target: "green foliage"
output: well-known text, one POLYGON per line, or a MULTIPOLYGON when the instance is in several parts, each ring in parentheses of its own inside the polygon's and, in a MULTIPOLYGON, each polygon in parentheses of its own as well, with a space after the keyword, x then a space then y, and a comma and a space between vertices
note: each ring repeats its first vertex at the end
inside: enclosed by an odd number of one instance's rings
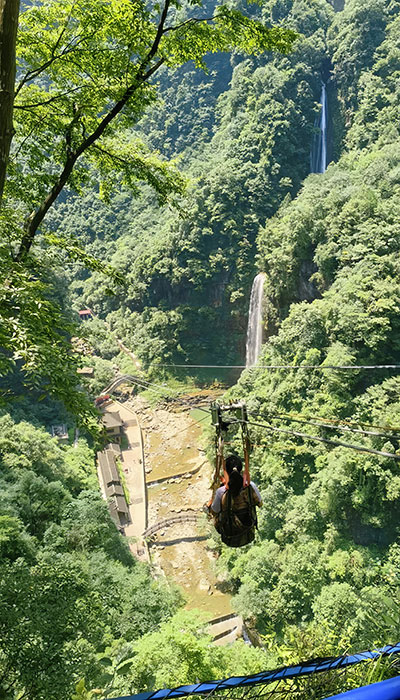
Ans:
POLYGON ((87 2, 72 3, 68 0, 29 6, 21 13, 18 60, 21 77, 17 86, 15 108, 17 132, 16 143, 24 138, 24 156, 29 166, 24 172, 17 161, 12 163, 9 181, 10 191, 29 203, 30 211, 40 205, 54 179, 53 172, 64 167, 69 158, 84 155, 84 159, 77 162, 69 182, 78 190, 91 179, 90 165, 95 165, 100 174, 100 191, 108 192, 117 180, 137 190, 137 181, 148 181, 163 202, 171 192, 181 192, 184 182, 176 169, 149 152, 143 144, 126 132, 127 128, 137 121, 147 105, 155 100, 156 90, 145 75, 158 69, 163 62, 172 67, 192 60, 198 65, 203 65, 203 57, 208 52, 229 51, 236 47, 247 53, 258 53, 271 49, 288 52, 296 36, 289 30, 267 27, 232 8, 220 6, 207 22, 199 19, 189 6, 176 5, 172 11, 167 2, 163 18, 158 4, 148 9, 143 2, 127 3, 110 2, 91 11, 87 2), (48 142, 54 143, 50 156, 51 167, 41 167, 49 159, 48 142), (46 27, 46 42, 41 38, 46 27), (98 137, 87 139, 99 130, 98 137), (106 130, 102 125, 107 114, 106 130))
POLYGON ((0 559, 3 561, 9 560, 13 561, 22 557, 30 561, 32 560, 34 551, 34 545, 32 540, 25 531, 21 522, 18 518, 8 515, 0 515, 0 559))
POLYGON ((113 683, 107 694, 123 692, 123 688, 129 687, 131 692, 138 692, 142 690, 155 690, 162 687, 172 687, 191 682, 195 679, 199 682, 222 676, 237 675, 241 673, 256 673, 265 668, 270 663, 261 649, 249 648, 241 641, 227 647, 219 647, 212 645, 204 617, 198 610, 179 612, 167 622, 163 623, 159 629, 145 636, 131 645, 119 646, 106 650, 111 663, 108 670, 108 679, 113 683))
POLYGON ((28 390, 36 390, 42 399, 48 394, 57 396, 72 413, 82 416, 82 422, 93 429, 95 412, 86 397, 77 389, 78 380, 76 372, 78 365, 78 358, 72 353, 69 338, 73 334, 75 329, 54 299, 53 289, 39 278, 37 272, 30 270, 18 263, 10 263, 5 254, 4 248, 0 245, 0 271, 4 281, 0 289, 0 309, 1 319, 0 342, 0 371, 3 376, 14 372, 14 379, 11 385, 1 386, 0 397, 2 405, 28 390))
POLYGON ((93 662, 93 644, 101 640, 101 610, 97 596, 90 591, 89 582, 81 566, 71 559, 54 557, 40 557, 35 565, 29 567, 21 558, 13 564, 2 563, 0 593, 2 611, 1 628, 1 651, 7 662, 7 687, 24 688, 36 698, 67 698, 71 681, 67 681, 73 667, 85 672, 93 662))
MULTIPOLYGON (((229 90, 217 96, 227 85, 232 70, 222 59, 218 65, 224 71, 217 82, 214 60, 207 59, 211 75, 206 83, 188 68, 178 85, 178 72, 170 77, 162 73, 160 91, 165 103, 149 111, 139 125, 141 135, 168 154, 180 152, 186 171, 196 182, 180 202, 180 217, 167 209, 159 217, 149 196, 146 206, 134 209, 131 222, 124 226, 116 242, 107 244, 114 263, 128 283, 123 305, 106 294, 106 282, 95 274, 78 286, 80 298, 107 317, 113 329, 133 347, 145 366, 171 360, 182 362, 191 358, 199 362, 236 363, 244 332, 248 290, 254 271, 255 241, 259 226, 275 211, 285 196, 296 193, 308 171, 309 154, 320 93, 320 69, 326 58, 324 31, 333 15, 329 3, 322 1, 306 6, 299 0, 289 4, 284 22, 296 31, 305 31, 288 57, 265 56, 254 59, 236 59, 229 90), (194 144, 189 135, 199 134, 199 113, 194 110, 192 94, 195 89, 204 106, 207 129, 194 144), (207 144, 210 105, 216 102, 218 111, 213 115, 215 134, 207 144), (222 347, 213 340, 222 327, 227 334, 222 347)), ((272 2, 262 8, 263 20, 271 24, 281 19, 274 15, 272 2)))
POLYGON ((110 360, 119 353, 120 349, 115 337, 115 336, 110 333, 105 323, 101 320, 97 318, 92 319, 84 322, 81 328, 81 337, 84 337, 87 341, 89 345, 99 357, 106 360, 110 360))
POLYGON ((66 472, 66 481, 71 492, 75 495, 82 489, 88 489, 93 490, 97 487, 98 483, 93 451, 83 438, 79 438, 77 444, 64 450, 64 464, 66 472))
POLYGON ((70 502, 70 497, 67 491, 59 481, 53 481, 49 482, 44 477, 36 476, 32 471, 27 471, 21 475, 14 488, 10 488, 7 497, 18 502, 18 509, 20 517, 27 525, 29 533, 41 540, 44 534, 49 525, 53 522, 59 522, 64 508, 70 502))
POLYGON ((28 692, 34 698, 69 698, 77 681, 84 675, 90 685, 101 679, 102 668, 98 658, 112 639, 131 641, 145 634, 170 617, 181 603, 180 594, 163 583, 153 581, 147 566, 133 560, 126 541, 119 533, 110 517, 106 503, 100 498, 94 467, 94 453, 81 438, 76 448, 61 446, 42 429, 35 428, 27 422, 16 424, 8 415, 0 417, 0 485, 3 493, 0 514, 0 601, 2 609, 0 643, 1 692, 6 696, 28 692))
POLYGON ((371 67, 374 57, 374 53, 385 37, 385 30, 389 20, 399 12, 400 6, 397 0, 388 3, 383 0, 372 0, 367 3, 357 0, 350 0, 345 3, 344 11, 336 15, 336 19, 332 25, 329 36, 335 70, 335 77, 340 87, 340 92, 346 107, 353 110, 357 105, 358 80, 363 69, 371 67))
MULTIPOLYGON (((81 414, 89 425, 93 412, 76 387, 76 362, 68 346, 72 329, 53 300, 53 286, 43 284, 40 267, 29 258, 38 231, 47 213, 67 183, 76 193, 98 181, 100 198, 108 200, 115 187, 126 187, 137 196, 143 183, 150 185, 161 205, 184 192, 186 180, 176 167, 149 149, 130 129, 157 96, 157 89, 150 79, 163 63, 173 68, 191 60, 203 66, 203 56, 209 52, 239 50, 252 54, 268 50, 289 51, 296 37, 295 32, 265 25, 242 14, 237 9, 221 6, 207 19, 199 18, 190 6, 166 2, 163 13, 157 3, 148 9, 144 2, 109 2, 92 9, 86 1, 46 0, 22 7, 18 41, 17 74, 14 108, 15 134, 8 170, 4 202, 0 222, 6 243, 0 248, 0 271, 5 282, 0 293, 1 341, 0 371, 8 373, 15 368, 22 373, 25 386, 41 386, 43 394, 56 394, 72 413, 81 414)), ((70 237, 43 230, 42 244, 62 248, 71 260, 108 274, 109 279, 120 280, 117 275, 78 244, 75 233, 70 237)))
POLYGON ((82 377, 82 383, 85 387, 89 395, 93 398, 97 397, 114 378, 116 374, 115 364, 108 360, 96 356, 94 357, 88 357, 84 359, 84 367, 93 367, 94 373, 92 377, 82 377))
POLYGON ((347 135, 348 151, 322 175, 309 175, 296 199, 287 199, 261 229, 258 238, 258 261, 266 273, 265 296, 265 323, 268 336, 258 368, 245 372, 227 397, 246 399, 251 414, 280 429, 302 431, 304 438, 252 428, 252 439, 258 446, 253 455, 253 472, 263 491, 267 513, 260 518, 260 540, 250 552, 223 558, 235 593, 235 608, 256 623, 264 635, 278 635, 278 646, 288 638, 311 645, 314 654, 331 652, 326 640, 332 640, 335 650, 381 645, 399 634, 396 616, 392 613, 398 601, 397 569, 398 497, 397 461, 311 440, 308 435, 392 453, 398 453, 399 399, 399 378, 384 371, 332 371, 329 366, 397 363, 400 338, 397 311, 399 303, 398 236, 396 212, 398 200, 399 140, 393 125, 393 110, 399 106, 392 82, 399 68, 397 46, 398 4, 348 2, 345 11, 337 14, 328 34, 335 75, 346 74, 339 87, 345 108, 354 110, 354 121, 347 135), (261 365, 298 365, 298 371, 267 372, 261 365), (321 365, 322 371, 301 369, 302 365, 321 365), (350 432, 355 428, 370 433, 350 432))
MULTIPOLYGON (((133 560, 96 490, 93 453, 85 442, 63 449, 47 434, 3 415, 0 420, 0 484, 5 494, 0 514, 1 596, 5 612, 1 670, 9 672, 13 690, 40 698, 115 695, 260 670, 319 656, 397 641, 400 567, 399 530, 400 481, 395 460, 311 440, 314 436, 397 453, 400 418, 400 381, 388 372, 344 372, 328 370, 331 365, 396 363, 400 344, 399 230, 398 40, 399 2, 348 0, 343 11, 322 0, 269 0, 243 15, 233 6, 174 6, 166 30, 149 61, 164 61, 157 83, 146 81, 137 91, 138 67, 156 38, 161 8, 145 9, 141 3, 113 2, 96 7, 59 0, 27 7, 22 20, 20 67, 23 83, 17 97, 17 132, 8 185, 9 208, 4 215, 7 248, 3 247, 2 370, 14 372, 13 393, 27 386, 60 394, 74 410, 83 410, 69 388, 76 385, 76 357, 72 361, 68 337, 78 332, 63 320, 66 308, 87 304, 109 322, 109 332, 98 318, 80 328, 100 358, 80 357, 81 363, 96 366, 93 394, 111 375, 120 336, 153 373, 167 374, 162 366, 175 360, 235 364, 243 349, 249 288, 256 264, 266 272, 265 305, 266 340, 260 364, 296 364, 300 370, 273 373, 258 367, 245 371, 227 397, 246 399, 251 414, 274 427, 301 430, 303 438, 252 427, 252 476, 261 487, 264 501, 257 541, 244 551, 221 550, 217 568, 231 587, 235 609, 257 628, 268 653, 238 644, 229 649, 211 648, 209 635, 197 613, 175 612, 182 601, 179 592, 152 579, 148 568, 133 560), (118 117, 77 159, 67 181, 71 191, 48 218, 42 246, 62 242, 64 253, 47 253, 44 262, 9 263, 21 244, 21 220, 41 203, 71 156, 96 128, 109 105, 118 105, 129 85, 135 86, 118 117), (343 153, 325 174, 306 177, 322 80, 328 81, 329 108, 335 122, 330 152, 343 153), (291 55, 261 55, 272 46, 286 53, 295 37, 281 25, 299 34, 291 55), (103 273, 110 262, 127 283, 124 287, 103 273), (57 278, 51 288, 45 280, 54 260, 57 278), (55 624, 42 612, 58 607, 55 624), (370 430, 369 434, 346 432, 351 426, 370 430), (236 54, 205 57, 237 47, 236 54), (304 366, 315 364, 326 369, 314 372, 304 366), (165 206, 177 197, 179 209, 165 206), (141 189, 141 203, 131 200, 141 189), (209 69, 203 77, 195 66, 209 69), (40 40, 44 25, 48 42, 40 40)), ((374 666, 349 674, 348 688, 386 677, 391 669, 374 666)), ((326 686, 326 695, 344 690, 340 677, 326 686)))

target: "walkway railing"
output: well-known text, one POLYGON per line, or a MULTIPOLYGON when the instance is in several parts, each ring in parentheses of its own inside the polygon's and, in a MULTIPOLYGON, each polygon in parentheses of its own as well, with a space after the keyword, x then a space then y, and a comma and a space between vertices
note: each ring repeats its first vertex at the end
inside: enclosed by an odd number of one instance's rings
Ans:
POLYGON ((202 511, 187 511, 179 515, 168 518, 158 522, 146 529, 143 533, 143 538, 147 538, 150 537, 158 531, 162 529, 181 522, 197 522, 199 518, 202 514, 202 511))
POLYGON ((361 652, 356 654, 312 660, 299 664, 247 676, 233 677, 224 680, 204 682, 182 686, 172 689, 164 689, 111 699, 109 700, 167 700, 184 697, 199 696, 214 698, 249 700, 254 698, 283 699, 292 697, 303 700, 310 698, 324 700, 328 697, 343 700, 400 700, 400 679, 398 663, 395 655, 400 654, 400 644, 386 646, 378 650, 361 652), (371 664, 387 658, 389 675, 395 676, 383 681, 354 689, 354 680, 348 679, 345 672, 356 664, 365 663, 370 678, 371 664))

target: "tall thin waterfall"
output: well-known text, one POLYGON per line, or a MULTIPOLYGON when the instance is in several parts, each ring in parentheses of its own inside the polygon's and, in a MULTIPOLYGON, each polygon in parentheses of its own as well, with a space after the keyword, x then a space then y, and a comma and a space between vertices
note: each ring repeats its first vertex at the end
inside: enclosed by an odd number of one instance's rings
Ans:
POLYGON ((326 88, 325 83, 322 83, 322 88, 320 101, 321 103, 321 112, 319 116, 316 120, 315 126, 319 128, 319 133, 314 134, 310 158, 311 172, 314 173, 324 173, 327 166, 327 134, 328 106, 326 88))
POLYGON ((261 351, 262 339, 262 309, 263 289, 265 278, 265 273, 259 273, 254 279, 251 291, 249 310, 249 314, 247 334, 246 351, 246 367, 250 367, 256 364, 261 351))

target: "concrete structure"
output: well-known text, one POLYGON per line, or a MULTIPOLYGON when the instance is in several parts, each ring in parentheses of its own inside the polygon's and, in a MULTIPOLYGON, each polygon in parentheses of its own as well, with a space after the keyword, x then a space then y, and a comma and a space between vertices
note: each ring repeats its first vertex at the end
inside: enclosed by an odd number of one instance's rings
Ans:
POLYGON ((60 425, 52 425, 51 428, 51 432, 52 436, 57 438, 58 439, 60 443, 68 443, 69 439, 68 430, 67 425, 63 424, 58 424, 60 425))
POLYGON ((77 372, 79 375, 91 377, 94 375, 94 368, 85 366, 86 367, 79 368, 78 367, 77 372))
POLYGON ((209 630, 213 637, 213 643, 218 646, 221 646, 231 644, 243 635, 243 622, 242 618, 234 613, 210 620, 209 625, 209 630))

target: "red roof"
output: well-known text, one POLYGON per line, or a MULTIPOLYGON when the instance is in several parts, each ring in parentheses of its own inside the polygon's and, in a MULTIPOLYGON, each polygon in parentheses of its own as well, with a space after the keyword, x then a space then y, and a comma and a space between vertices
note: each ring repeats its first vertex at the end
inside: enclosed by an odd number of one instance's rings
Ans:
POLYGON ((92 313, 91 309, 87 308, 87 309, 80 310, 78 313, 80 314, 78 315, 83 315, 92 314, 92 313))

